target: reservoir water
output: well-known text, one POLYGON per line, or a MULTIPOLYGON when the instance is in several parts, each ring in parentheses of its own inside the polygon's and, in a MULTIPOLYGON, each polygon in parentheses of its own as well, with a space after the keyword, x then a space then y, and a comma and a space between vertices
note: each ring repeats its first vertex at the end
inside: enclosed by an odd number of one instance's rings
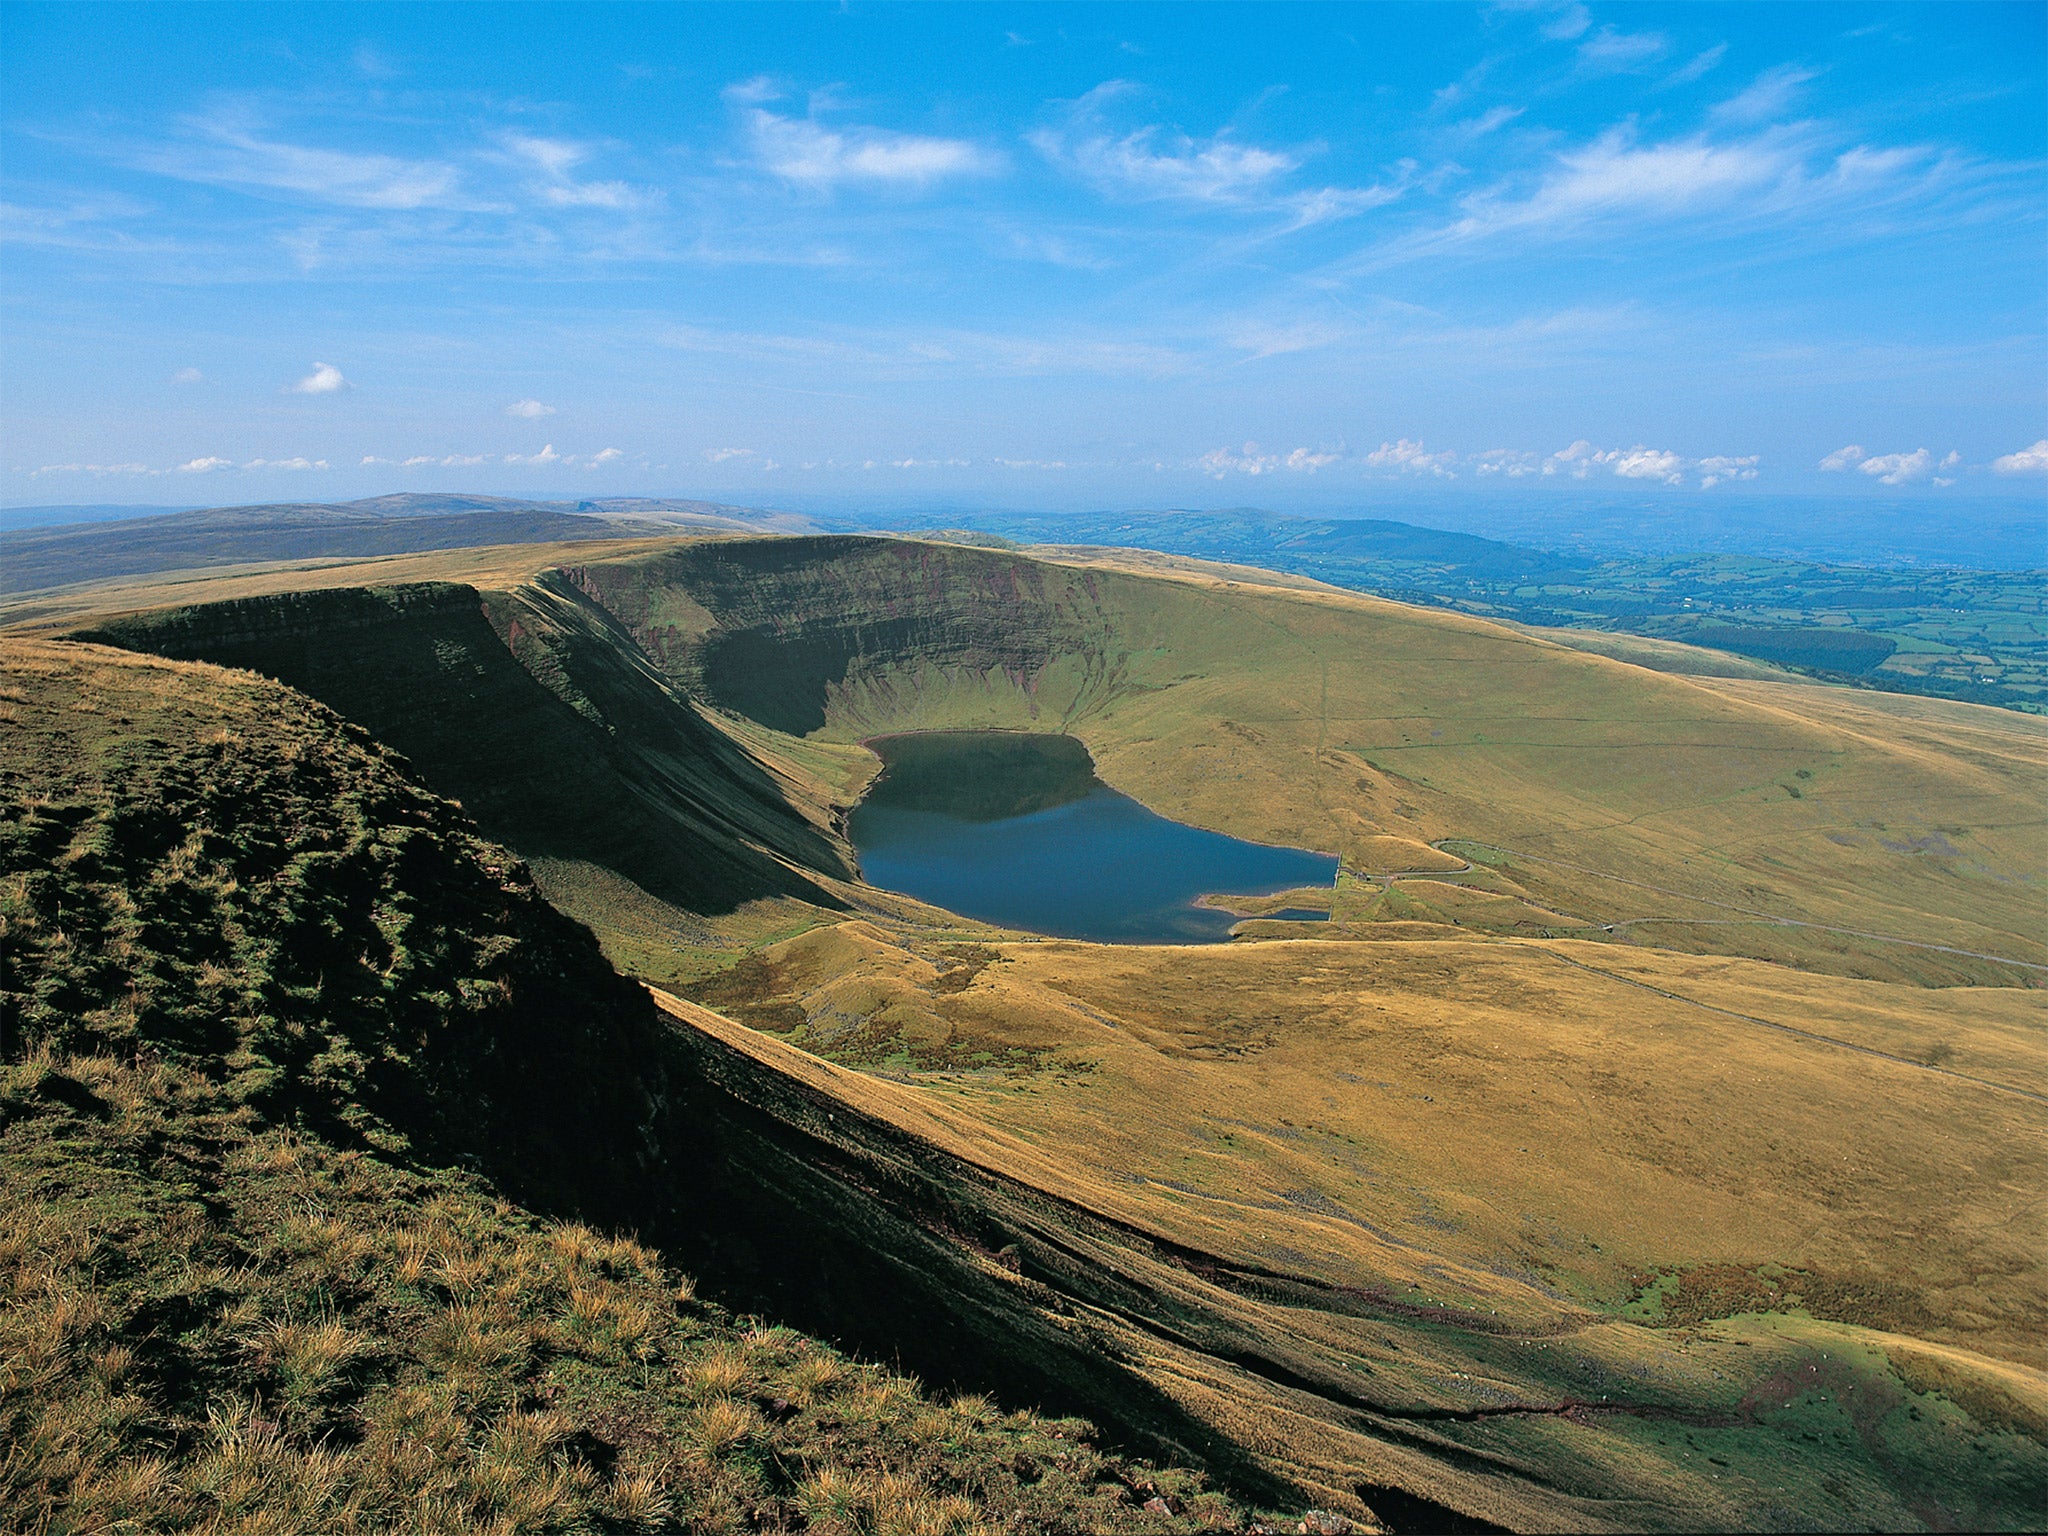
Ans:
POLYGON ((1000 926, 1101 942, 1196 943, 1224 941, 1240 915, 1195 903, 1204 895, 1256 896, 1335 883, 1338 861, 1334 856, 1244 841, 1168 820, 1099 781, 1083 744, 1068 736, 965 730, 882 737, 868 742, 886 766, 850 817, 850 835, 867 882, 1000 926))

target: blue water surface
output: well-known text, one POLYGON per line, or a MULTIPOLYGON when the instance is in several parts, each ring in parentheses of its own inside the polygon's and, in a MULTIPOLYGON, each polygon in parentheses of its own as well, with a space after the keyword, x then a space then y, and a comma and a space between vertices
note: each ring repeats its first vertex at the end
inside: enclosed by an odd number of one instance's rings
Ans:
MULTIPOLYGON (((1194 904, 1201 895, 1265 895, 1301 887, 1334 885, 1338 862, 1334 856, 1249 842, 1171 821, 1093 778, 1092 767, 1077 798, 1012 816, 964 815, 906 805, 886 774, 850 818, 850 833, 867 882, 991 924, 1064 937, 1116 943, 1205 943, 1225 941, 1242 915, 1194 904)), ((959 738, 981 788, 989 783, 991 733, 946 733, 959 738)), ((918 738, 919 769, 928 784, 948 743, 918 738)))

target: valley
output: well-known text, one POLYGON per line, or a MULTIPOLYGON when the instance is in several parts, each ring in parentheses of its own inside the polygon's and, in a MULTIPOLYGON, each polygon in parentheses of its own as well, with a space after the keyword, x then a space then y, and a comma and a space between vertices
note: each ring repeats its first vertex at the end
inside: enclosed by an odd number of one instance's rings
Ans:
POLYGON ((1689 675, 1559 643, 1540 632, 1244 569, 1109 550, 1017 551, 844 535, 660 534, 178 573, 14 599, 10 654, 274 681, 323 705, 513 854, 659 1013, 606 1061, 627 1096, 651 1052, 719 1130, 666 1155, 713 1157, 730 1196, 676 1210, 657 1170, 592 1212, 690 1267, 706 1293, 1010 1407, 1084 1413, 1136 1452, 1203 1468, 1241 1509, 1327 1508, 1396 1528, 1430 1510, 1513 1530, 2026 1526, 2048 1469, 2043 1232, 2048 728, 2017 712, 1756 675, 1689 675), (1072 736, 1108 786, 1174 822, 1341 860, 1336 885, 1246 901, 1234 940, 1204 945, 1092 945, 983 924, 866 883, 846 820, 881 766, 867 739, 970 729, 1072 736))

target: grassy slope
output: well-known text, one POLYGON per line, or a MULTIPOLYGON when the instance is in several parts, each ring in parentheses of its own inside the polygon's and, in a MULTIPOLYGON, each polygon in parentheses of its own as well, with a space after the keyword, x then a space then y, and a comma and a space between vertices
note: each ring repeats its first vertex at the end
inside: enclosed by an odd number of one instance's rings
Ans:
MULTIPOLYGON (((1372 871, 1376 838, 1478 840, 1510 855, 1491 862, 1513 891, 1589 923, 1671 916, 1743 926, 1722 942, 1757 938, 1758 919, 1795 918, 2036 963, 2048 961, 2036 919, 2048 829, 2038 793, 2048 742, 2026 724, 1897 732, 1893 716, 1800 704, 1804 690, 1759 699, 1566 649, 1473 620, 1329 592, 1286 592, 1194 574, 1161 581, 962 548, 862 540, 735 542, 579 569, 577 575, 678 682, 769 724, 843 742, 889 729, 981 725, 1070 729, 1090 745, 1105 778, 1165 812, 1233 833, 1337 851, 1372 871)), ((1774 959, 1800 938, 1822 962, 1834 941, 1780 930, 1761 936, 1774 959)))
MULTIPOLYGON (((1170 583, 927 546, 803 540, 575 561, 565 587, 601 601, 677 684, 812 732, 801 741, 736 715, 706 717, 779 772, 791 808, 812 821, 858 787, 863 733, 919 725, 1067 726, 1088 741, 1111 779, 1162 809, 1232 831, 1338 849, 1376 879, 1349 882, 1329 937, 1377 935, 1380 943, 1243 946, 1198 957, 1214 1021, 1189 1026, 1180 960, 1028 944, 994 965, 880 894, 831 885, 884 920, 866 943, 849 927, 774 952, 717 999, 826 1053, 916 1076, 919 1095, 959 1115, 949 1147, 1043 1187, 1189 1246, 1194 1270, 1097 1238, 1090 1265, 1051 1274, 1176 1401, 1317 1488, 1384 1480, 1522 1524, 1826 1524, 1858 1505, 1897 1523, 2003 1519, 2024 1506, 2043 1389, 2026 1356, 2037 1220, 2004 1186, 2037 1187, 2038 1116, 1928 1066, 1995 1076, 2031 1060, 2038 1027, 2021 966, 1763 922, 1818 914, 1839 926, 2037 960, 2040 738, 1972 711, 1887 715, 1825 690, 1661 678, 1472 621, 1192 572, 1170 583), (1544 1414, 1434 1422, 1420 1445, 1413 1413, 1476 1412, 1499 1400, 1559 1403, 1619 1380, 1654 1381, 1697 1431, 1721 1415, 1723 1473, 1694 1471, 1655 1413, 1588 1424, 1544 1414), (1607 945, 1479 944, 1445 920, 1503 932, 1570 932, 1598 919, 1657 944, 1746 953, 1873 980, 1847 1009, 1840 983, 1607 945), (1792 1383, 1854 1358, 1848 1419, 1830 1429, 1792 1383), (1720 1009, 1921 1059, 1916 1068, 1728 1019, 1720 1009), (1610 1327, 1637 1282, 1677 1336, 1610 1327), (1372 1371, 1394 1410, 1361 1433, 1355 1379, 1372 1371), (1917 983, 1999 982, 1988 1011, 1917 983), (1534 1327, 1504 1356, 1492 1340, 1494 1309, 1534 1327), (1477 867, 1449 874, 1423 840, 1449 838, 1477 867), (1837 1170, 1823 1152, 1847 1139, 1860 1155, 1837 1170), (1757 1324, 1699 1322, 1763 1306, 1757 1324), (1112 1296, 1090 1274, 1128 1276, 1112 1296)), ((585 911, 649 974, 691 971, 689 919, 590 865, 585 911)), ((731 919, 727 934, 776 939, 830 915, 794 905, 731 919)), ((1047 1251, 1081 1242, 1060 1223, 1047 1251)))
MULTIPOLYGON (((302 697, 247 675, 78 646, 12 643, 0 659, 0 1027, 0 1285, 1 1502, 20 1529, 261 1531, 767 1528, 948 1530, 1173 1526, 1229 1513, 1182 1474, 1144 1472, 1092 1450, 1080 1426, 940 1399, 783 1329, 734 1322, 669 1266, 697 1242, 738 1241, 785 1265, 771 1231, 715 1222, 717 1195, 673 1197, 679 1166, 714 1188, 746 1179, 728 1152, 744 1135, 703 1073, 721 1053, 690 1046, 453 806, 415 787, 386 751, 302 697), (669 1240, 663 1252, 542 1214, 640 1217, 669 1240), (1137 1506, 1156 1495, 1188 1513, 1157 1515, 1137 1506)), ((791 1209, 809 1260, 831 1264, 831 1219, 791 1209)))

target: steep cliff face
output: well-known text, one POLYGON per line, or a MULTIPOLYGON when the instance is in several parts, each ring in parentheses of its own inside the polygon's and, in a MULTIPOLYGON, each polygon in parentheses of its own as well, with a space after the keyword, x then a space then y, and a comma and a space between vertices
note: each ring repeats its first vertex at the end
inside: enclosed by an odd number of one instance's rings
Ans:
MULTIPOLYGON (((0 1374, 0 1503, 35 1528, 390 1530, 430 1510, 443 1529, 786 1529, 841 1502, 864 1529, 955 1500, 918 1528, 1166 1529, 1142 1508, 1144 1478, 1077 1445, 1076 1427, 943 1406, 780 1329, 744 1328, 692 1297, 675 1264, 726 1296, 952 1382, 1096 1412, 1152 1446, 1209 1439, 1156 1391, 1063 1330, 950 1229, 986 1226, 967 1170, 660 1013, 458 808, 412 781, 398 757, 321 705, 263 678, 94 647, 0 645, 0 1286, 0 1353, 19 1367, 0 1374), (636 1233, 651 1249, 540 1220, 574 1218, 636 1233)), ((1190 1517, 1229 1518, 1181 1477, 1190 1517)), ((428 592, 395 599, 416 614, 448 599, 428 592)), ((236 633, 261 639, 277 615, 256 613, 236 633)))
POLYGON ((913 712, 918 692, 985 694, 987 710, 1007 722, 1070 719, 1133 688, 1131 652, 1111 621, 1102 590, 1118 578, 1044 564, 1000 551, 872 538, 822 537, 704 543, 646 559, 565 567, 544 582, 581 591, 619 619, 648 657, 689 692, 783 732, 806 735, 836 716, 854 725, 913 712))
POLYGON ((406 756, 434 789, 460 801, 488 832, 530 858, 580 861, 618 872, 663 900, 696 912, 719 912, 764 895, 796 895, 829 907, 837 902, 803 872, 849 875, 851 866, 814 795, 710 725, 643 657, 613 619, 564 586, 487 594, 452 583, 284 594, 137 615, 105 623, 79 637, 180 659, 202 659, 264 673, 318 698, 406 756))

